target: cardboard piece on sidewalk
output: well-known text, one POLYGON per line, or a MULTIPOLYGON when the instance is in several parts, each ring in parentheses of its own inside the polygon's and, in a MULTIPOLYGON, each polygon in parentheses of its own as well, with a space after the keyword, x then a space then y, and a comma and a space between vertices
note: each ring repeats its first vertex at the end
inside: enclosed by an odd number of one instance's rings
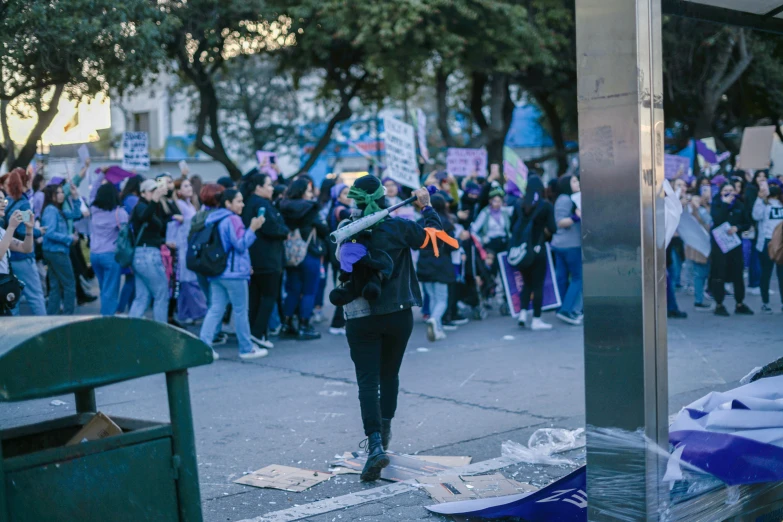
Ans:
POLYGON ((497 474, 475 476, 443 475, 436 477, 426 477, 418 478, 417 482, 421 484, 430 496, 438 503, 442 503, 490 498, 531 492, 536 491, 535 487, 509 479, 501 474, 497 474))
POLYGON ((472 457, 466 456, 438 456, 420 455, 416 455, 415 458, 444 466, 455 468, 469 465, 472 461, 472 457))
POLYGON ((329 480, 333 475, 329 473, 279 465, 271 465, 253 472, 234 481, 234 483, 252 486, 255 487, 276 489, 293 492, 302 492, 316 485, 329 480))
MULTIPOLYGON (((437 473, 451 469, 451 467, 432 462, 428 462, 412 456, 398 454, 393 452, 386 452, 390 459, 390 464, 382 470, 381 478, 387 480, 397 482, 433 475, 437 473)), ((366 462, 367 454, 363 453, 352 452, 344 455, 349 457, 330 463, 331 466, 352 469, 356 471, 361 472, 366 462)))
POLYGON ((102 439, 112 436, 123 434, 122 429, 107 416, 99 412, 67 442, 66 446, 76 445, 80 443, 102 439))

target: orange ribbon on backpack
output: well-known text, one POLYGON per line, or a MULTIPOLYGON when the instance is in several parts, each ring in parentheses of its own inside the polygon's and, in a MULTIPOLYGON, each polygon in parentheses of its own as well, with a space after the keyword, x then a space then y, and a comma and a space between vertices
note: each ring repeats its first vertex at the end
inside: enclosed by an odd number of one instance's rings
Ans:
POLYGON ((442 241, 455 249, 459 249, 459 243, 445 232, 443 230, 439 230, 432 228, 424 228, 425 234, 426 232, 425 240, 420 249, 424 249, 431 241, 435 257, 439 257, 438 239, 442 240, 442 241))

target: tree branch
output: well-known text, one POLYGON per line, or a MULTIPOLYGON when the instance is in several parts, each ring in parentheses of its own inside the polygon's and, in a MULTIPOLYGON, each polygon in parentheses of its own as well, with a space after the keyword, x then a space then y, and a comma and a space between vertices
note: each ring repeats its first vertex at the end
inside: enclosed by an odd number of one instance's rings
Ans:
POLYGON ((483 96, 487 81, 487 76, 482 73, 474 72, 472 76, 472 80, 470 106, 471 113, 476 123, 482 132, 486 130, 489 126, 489 125, 482 111, 483 107, 483 96))
POLYGON ((448 147, 456 147, 458 146, 450 131, 448 123, 448 101, 447 103, 448 87, 447 83, 448 75, 440 67, 436 73, 436 89, 437 111, 437 125, 445 142, 448 147))
MULTIPOLYGON (((58 84, 55 89, 51 102, 49 104, 49 109, 45 111, 38 109, 38 119, 35 125, 16 159, 11 164, 9 170, 18 167, 26 168, 30 162, 35 156, 37 149, 37 145, 43 134, 50 125, 59 111, 59 102, 64 90, 65 84, 58 84)), ((40 98, 35 102, 40 108, 42 104, 40 98)))
POLYGON ((721 96, 733 85, 737 82, 740 77, 750 65, 753 59, 753 55, 748 50, 744 29, 739 29, 739 40, 738 44, 740 55, 740 60, 734 66, 732 70, 717 86, 718 92, 721 96))

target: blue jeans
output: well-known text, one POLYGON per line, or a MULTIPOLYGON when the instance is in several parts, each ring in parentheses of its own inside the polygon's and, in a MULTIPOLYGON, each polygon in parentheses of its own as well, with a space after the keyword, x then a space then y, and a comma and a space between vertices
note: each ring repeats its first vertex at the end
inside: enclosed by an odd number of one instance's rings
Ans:
MULTIPOLYGON (((17 278, 26 285, 22 293, 31 309, 33 315, 38 316, 43 316, 47 315, 46 304, 36 263, 34 258, 19 260, 12 260, 11 265, 14 273, 17 278)), ((11 312, 13 316, 18 316, 20 312, 18 304, 11 312)))
POLYGON ((708 279, 710 270, 709 263, 699 263, 691 260, 692 274, 693 272, 694 300, 695 304, 703 304, 705 287, 708 279))
POLYGON ((431 315, 430 313, 431 318, 435 320, 438 326, 442 326, 442 319, 448 307, 448 284, 429 282, 424 282, 422 284, 426 293, 429 295, 431 315))
POLYGON ((565 314, 574 313, 581 314, 583 307, 583 284, 582 267, 581 248, 552 248, 554 253, 556 268, 556 276, 558 289, 562 299, 562 304, 559 312, 565 314))
POLYGON ((120 313, 125 313, 130 307, 135 297, 135 277, 132 271, 126 271, 123 285, 120 293, 117 311, 120 313))
POLYGON ((667 288, 667 311, 670 312, 679 311, 678 305, 676 299, 676 295, 674 290, 674 286, 673 279, 671 276, 671 269, 667 273, 666 290, 667 288))
POLYGON ((133 267, 135 275, 135 297, 128 317, 137 318, 143 317, 150 303, 153 299, 153 319, 158 322, 167 323, 168 311, 168 285, 160 249, 152 247, 137 247, 134 254, 133 267))
POLYGON ((113 316, 117 311, 119 299, 119 287, 121 275, 121 266, 115 261, 113 252, 107 253, 91 253, 90 258, 91 263, 99 283, 101 305, 100 309, 103 316, 113 316))
POLYGON ((300 265, 296 267, 289 267, 285 270, 287 275, 286 286, 287 295, 284 305, 284 317, 292 317, 296 311, 298 306, 300 319, 307 321, 311 318, 320 281, 321 260, 318 258, 308 254, 300 265))
POLYGON ((63 315, 71 315, 74 313, 76 304, 76 295, 75 278, 73 268, 69 254, 60 252, 43 251, 43 255, 48 267, 49 283, 50 287, 49 300, 47 306, 47 315, 59 315, 61 303, 63 308, 63 315))
POLYGON ((254 345, 250 337, 250 327, 248 313, 249 288, 247 280, 218 278, 210 282, 211 303, 203 322, 200 333, 200 337, 203 342, 211 346, 214 338, 220 326, 228 304, 232 304, 233 316, 240 353, 247 353, 253 350, 254 345))
POLYGON ((676 249, 672 249, 671 254, 671 265, 668 270, 670 276, 673 284, 675 288, 679 288, 681 285, 681 274, 683 261, 680 258, 678 253, 676 249))

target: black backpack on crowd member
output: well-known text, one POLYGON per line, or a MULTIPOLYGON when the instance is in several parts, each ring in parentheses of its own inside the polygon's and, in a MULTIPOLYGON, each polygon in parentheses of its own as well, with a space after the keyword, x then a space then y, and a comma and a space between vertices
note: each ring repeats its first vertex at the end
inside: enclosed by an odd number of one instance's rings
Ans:
POLYGON ((191 233, 188 239, 188 249, 186 255, 186 265, 189 270, 210 277, 220 276, 227 268, 229 254, 224 248, 219 231, 219 224, 225 217, 206 225, 201 229, 191 233))
POLYGON ((542 247, 540 239, 534 243, 533 238, 533 227, 535 219, 543 207, 540 201, 536 208, 527 219, 523 217, 516 223, 512 232, 508 257, 508 261, 510 265, 521 270, 529 267, 534 263, 536 255, 540 252, 542 247))

